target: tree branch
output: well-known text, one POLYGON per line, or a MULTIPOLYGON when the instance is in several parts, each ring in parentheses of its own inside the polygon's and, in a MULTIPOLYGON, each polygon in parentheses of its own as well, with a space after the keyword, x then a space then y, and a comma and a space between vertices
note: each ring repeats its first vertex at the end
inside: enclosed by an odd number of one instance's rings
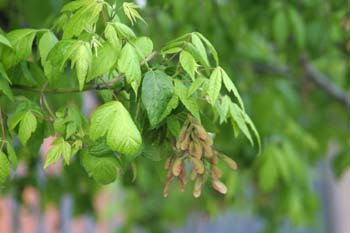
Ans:
POLYGON ((350 106, 350 94, 348 94, 335 85, 323 74, 318 71, 309 63, 305 57, 301 57, 301 64, 305 72, 305 76, 309 79, 326 93, 331 97, 338 101, 340 103, 346 106, 350 106))
MULTIPOLYGON (((72 88, 47 88, 43 89, 42 87, 35 87, 16 84, 11 85, 11 88, 23 91, 39 93, 56 94, 78 93, 87 91, 98 90, 107 90, 109 89, 116 84, 124 79, 125 75, 120 75, 108 81, 98 84, 85 85, 82 91, 80 89, 76 87, 72 88)), ((148 56, 145 60, 141 62, 141 66, 148 62, 152 60, 158 53, 155 51, 153 53, 148 56)))
MULTIPOLYGON (((315 84, 323 91, 331 97, 340 103, 346 106, 350 106, 350 93, 348 94, 330 81, 328 77, 318 71, 307 61, 305 57, 301 57, 301 65, 304 71, 306 77, 315 84)), ((289 66, 280 66, 282 67, 266 64, 256 63, 258 64, 252 64, 252 69, 253 67, 254 72, 261 74, 270 74, 279 75, 287 77, 291 77, 291 72, 289 66)))

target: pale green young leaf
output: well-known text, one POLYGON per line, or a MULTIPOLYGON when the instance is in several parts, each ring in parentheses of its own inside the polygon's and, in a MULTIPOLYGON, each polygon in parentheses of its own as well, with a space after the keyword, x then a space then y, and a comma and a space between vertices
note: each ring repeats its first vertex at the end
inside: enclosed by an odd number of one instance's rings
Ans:
POLYGON ((118 57, 120 53, 120 49, 115 47, 109 42, 102 43, 102 46, 98 48, 98 53, 92 55, 92 62, 87 81, 88 82, 92 80, 97 77, 102 76, 110 72, 116 65, 118 57))
POLYGON ((188 40, 190 35, 191 34, 186 34, 182 36, 168 42, 167 43, 162 49, 162 51, 164 51, 177 47, 182 47, 184 46, 184 42, 188 40))
POLYGON ((196 79, 191 85, 188 91, 188 96, 192 96, 196 91, 202 87, 205 82, 207 82, 207 79, 202 77, 200 77, 196 79))
POLYGON ((132 86, 134 90, 136 95, 137 95, 139 86, 140 86, 141 80, 141 71, 138 54, 137 54, 136 50, 131 44, 127 43, 122 49, 120 57, 118 61, 118 66, 119 72, 125 74, 127 82, 132 86))
POLYGON ((151 56, 151 54, 153 50, 153 44, 152 40, 147 37, 138 37, 133 43, 140 58, 140 62, 144 61, 150 54, 151 56))
POLYGON ((2 44, 10 48, 12 48, 12 46, 10 42, 4 35, 0 34, 0 44, 2 44))
POLYGON ((44 165, 44 169, 45 169, 49 166, 55 163, 62 157, 64 158, 66 164, 69 165, 70 161, 71 153, 71 145, 62 138, 60 138, 62 137, 58 138, 52 143, 51 147, 46 156, 45 164, 44 165))
POLYGON ((141 147, 142 141, 141 135, 137 127, 133 121, 129 113, 121 103, 116 101, 111 101, 99 107, 93 114, 91 120, 90 133, 90 137, 92 140, 96 140, 101 137, 106 136, 107 141, 107 145, 113 150, 119 153, 126 155, 129 159, 134 157, 139 151, 141 147))
POLYGON ((188 73, 194 82, 195 79, 195 72, 197 68, 197 64, 195 60, 192 55, 188 52, 184 50, 180 53, 180 57, 179 60, 181 65, 186 72, 187 73, 188 73))
POLYGON ((64 69, 64 67, 68 59, 70 59, 72 55, 76 52, 79 47, 81 42, 76 40, 62 40, 56 44, 50 51, 47 57, 47 61, 44 65, 45 74, 46 74, 49 81, 51 82, 56 81, 64 69))
POLYGON ((72 56, 72 62, 75 67, 78 80, 79 84, 79 88, 81 91, 84 87, 85 81, 92 63, 92 52, 88 42, 81 42, 80 46, 78 47, 76 51, 72 56))
POLYGON ((74 0, 76 1, 69 2, 62 7, 61 12, 61 13, 72 12, 77 10, 85 6, 86 6, 94 0, 74 0))
POLYGON ((72 17, 70 17, 68 21, 65 25, 64 28, 63 39, 70 39, 74 37, 78 36, 86 29, 94 28, 93 27, 97 22, 99 18, 99 16, 103 8, 103 2, 94 1, 90 1, 87 5, 79 9, 74 13, 72 17))
POLYGON ((201 59, 202 63, 204 63, 203 65, 210 67, 209 62, 207 54, 205 47, 203 43, 196 33, 192 33, 191 35, 192 39, 192 42, 195 48, 197 49, 201 59))
POLYGON ((1 150, 0 153, 0 184, 4 184, 7 180, 7 179, 10 174, 10 163, 6 155, 1 150))
POLYGON ((206 38, 200 33, 198 32, 193 33, 198 36, 208 47, 211 52, 212 55, 216 63, 216 66, 219 66, 219 61, 218 54, 215 48, 210 41, 206 38))
POLYGON ((6 71, 2 63, 0 61, 0 78, 2 78, 6 79, 9 84, 13 84, 12 83, 9 77, 8 76, 6 71))
POLYGON ((10 130, 16 129, 15 128, 20 122, 23 118, 26 113, 27 112, 20 111, 16 111, 16 112, 9 120, 8 125, 10 130))
POLYGON ((34 133, 37 127, 37 120, 33 113, 30 111, 29 111, 25 113, 22 119, 19 124, 19 128, 18 135, 23 145, 26 145, 28 140, 32 134, 33 133, 34 133))
POLYGON ((179 80, 175 80, 175 93, 179 98, 188 111, 195 117, 199 120, 200 120, 199 106, 198 105, 196 99, 190 96, 189 98, 188 93, 187 87, 183 84, 183 82, 179 80))
POLYGON ((8 159, 12 165, 14 169, 16 169, 18 164, 18 161, 16 153, 11 143, 10 142, 6 142, 6 146, 8 155, 8 159))
POLYGON ((162 115, 167 108, 168 104, 172 97, 174 92, 174 88, 172 83, 170 77, 160 70, 154 71, 149 71, 145 76, 143 80, 142 87, 142 102, 145 107, 152 127, 154 128, 160 123, 162 115))
POLYGON ((242 99, 236 87, 224 69, 220 68, 221 73, 223 82, 225 86, 228 91, 233 93, 236 98, 237 98, 239 106, 244 110, 244 104, 242 99))
POLYGON ((217 102, 217 109, 219 113, 220 120, 220 124, 223 124, 221 123, 226 122, 228 114, 230 109, 230 104, 231 106, 232 102, 229 96, 225 95, 226 96, 222 97, 220 102, 221 103, 217 102))
POLYGON ((128 40, 130 40, 136 38, 136 36, 132 29, 126 25, 118 22, 116 22, 112 24, 115 26, 115 27, 118 33, 124 38, 128 40))
POLYGON ((161 53, 163 56, 170 54, 175 54, 181 52, 183 49, 180 47, 173 47, 175 48, 171 48, 166 50, 162 50, 161 53))
POLYGON ((8 81, 4 79, 0 76, 0 97, 2 93, 6 96, 12 101, 14 100, 13 93, 9 85, 8 81))
POLYGON ((140 7, 134 3, 128 2, 124 2, 123 5, 123 9, 125 14, 128 18, 132 24, 133 25, 136 21, 138 19, 144 22, 145 23, 144 19, 141 16, 137 10, 140 7))
POLYGON ((115 181, 117 176, 117 168, 119 164, 118 163, 117 159, 113 155, 105 156, 101 156, 97 157, 92 155, 86 151, 84 151, 81 157, 81 163, 84 168, 90 177, 91 177, 96 181, 103 184, 109 184, 115 181))
POLYGON ((58 40, 54 33, 50 31, 49 31, 45 33, 44 33, 40 39, 38 47, 39 51, 39 52, 43 66, 45 66, 46 59, 48 55, 51 50, 58 42, 58 40))
POLYGON ((249 129, 246 124, 246 122, 243 115, 242 116, 242 111, 237 104, 233 103, 230 106, 230 112, 232 119, 238 126, 243 133, 248 139, 253 146, 254 144, 254 142, 250 133, 249 129))
POLYGON ((214 106, 220 94, 220 92, 222 84, 222 74, 219 67, 215 68, 210 77, 208 87, 208 94, 211 104, 214 106))
POLYGON ((115 49, 117 53, 118 55, 122 47, 122 42, 118 36, 116 29, 112 24, 108 23, 105 29, 104 34, 107 40, 115 49))
POLYGON ((242 114, 246 123, 250 128, 253 132, 255 136, 258 143, 259 151, 259 155, 261 151, 261 139, 259 133, 250 117, 242 110, 242 114))
POLYGON ((3 49, 2 57, 1 59, 6 70, 13 66, 17 64, 21 61, 27 59, 32 53, 32 45, 37 32, 37 30, 33 29, 20 29, 9 32, 7 36, 8 39, 12 45, 12 49, 7 47, 3 49))

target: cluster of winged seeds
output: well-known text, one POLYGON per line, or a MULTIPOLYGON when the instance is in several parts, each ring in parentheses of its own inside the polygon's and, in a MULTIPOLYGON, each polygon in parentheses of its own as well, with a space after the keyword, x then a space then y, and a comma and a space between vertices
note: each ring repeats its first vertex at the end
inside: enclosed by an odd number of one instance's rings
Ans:
POLYGON ((186 182, 186 168, 190 168, 191 171, 190 176, 191 180, 194 181, 194 187, 193 194, 197 199, 201 195, 204 182, 207 178, 211 178, 212 187, 217 191, 223 194, 227 193, 227 186, 220 180, 222 173, 218 166, 219 159, 225 162, 232 170, 237 170, 237 163, 227 156, 218 152, 213 149, 213 140, 203 127, 198 120, 191 116, 189 116, 185 122, 178 139, 176 143, 176 153, 172 156, 168 158, 165 164, 165 168, 168 172, 164 192, 164 197, 168 196, 172 179, 178 179, 181 193, 184 191, 186 182))

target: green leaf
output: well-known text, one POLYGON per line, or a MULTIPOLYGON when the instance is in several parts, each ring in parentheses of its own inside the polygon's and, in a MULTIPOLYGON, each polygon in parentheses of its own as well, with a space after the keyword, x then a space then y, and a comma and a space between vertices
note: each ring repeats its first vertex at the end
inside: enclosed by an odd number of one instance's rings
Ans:
POLYGON ((305 47, 305 27, 303 19, 297 10, 293 7, 289 7, 288 10, 288 14, 289 18, 292 28, 296 42, 299 48, 301 49, 305 47))
POLYGON ((232 119, 238 126, 242 131, 244 134, 248 139, 253 146, 254 144, 254 142, 251 135, 246 123, 244 116, 242 113, 242 111, 237 104, 233 103, 230 106, 230 112, 232 119))
POLYGON ((275 186, 278 180, 278 172, 275 164, 274 157, 274 151, 268 147, 264 153, 261 158, 264 158, 264 161, 259 171, 259 185, 263 191, 268 192, 272 190, 275 186))
POLYGON ((122 42, 119 38, 117 32, 115 28, 112 24, 108 23, 105 29, 104 34, 107 40, 115 49, 118 55, 119 54, 122 47, 122 42))
POLYGON ((140 59, 140 62, 144 61, 148 56, 152 54, 153 48, 153 44, 152 40, 147 37, 138 37, 133 44, 135 46, 136 50, 139 55, 140 59))
POLYGON ((150 71, 145 75, 142 85, 142 102, 146 109, 152 128, 154 128, 160 123, 162 115, 167 108, 168 104, 172 97, 174 92, 174 88, 172 83, 170 77, 160 70, 150 71))
POLYGON ((139 60, 136 50, 131 44, 127 43, 122 49, 120 57, 118 61, 118 68, 120 72, 125 74, 127 82, 132 86, 134 90, 136 95, 137 95, 139 86, 140 86, 141 80, 141 72, 139 60))
POLYGON ((17 64, 21 61, 27 59, 32 53, 32 46, 37 30, 31 29, 19 29, 17 30, 11 31, 11 32, 7 34, 7 37, 11 44, 12 44, 12 48, 4 48, 2 55, 2 59, 1 59, 6 70, 13 66, 17 64))
POLYGON ((8 159, 12 165, 14 169, 16 169, 18 164, 18 161, 16 153, 11 143, 7 142, 6 141, 6 146, 8 155, 8 159))
POLYGON ((92 60, 92 52, 88 42, 82 42, 80 46, 73 55, 72 58, 72 62, 75 67, 79 84, 79 90, 83 90, 86 78, 87 75, 91 66, 92 60))
POLYGON ((52 146, 48 152, 46 156, 46 160, 44 165, 44 169, 45 169, 52 164, 56 163, 61 157, 62 156, 63 157, 66 164, 69 165, 71 157, 71 146, 68 142, 64 141, 64 139, 60 137, 61 138, 57 138, 52 144, 52 146))
POLYGON ((216 63, 216 66, 219 66, 219 61, 218 54, 215 48, 208 39, 204 37, 201 33, 197 32, 193 33, 196 34, 208 47, 211 52, 212 55, 216 63))
POLYGON ((7 83, 12 84, 11 80, 10 80, 4 67, 2 63, 0 63, 0 77, 6 78, 5 79, 9 82, 7 83))
POLYGON ((203 64, 204 65, 208 67, 210 66, 209 63, 209 62, 205 47, 203 43, 196 33, 192 33, 191 35, 192 39, 192 42, 196 49, 197 49, 200 56, 201 60, 203 64))
POLYGON ((259 151, 259 155, 261 152, 261 139, 259 133, 250 117, 243 111, 242 110, 242 114, 246 123, 247 123, 253 132, 255 136, 258 143, 259 151))
POLYGON ((200 77, 196 79, 191 85, 188 91, 188 96, 192 96, 196 91, 202 87, 205 82, 207 82, 207 79, 202 77, 200 77))
POLYGON ((162 50, 161 53, 162 55, 175 54, 181 52, 183 49, 179 47, 173 47, 175 48, 171 48, 166 50, 162 50))
POLYGON ((230 106, 232 103, 232 102, 229 96, 225 95, 225 96, 221 98, 221 103, 218 103, 217 101, 217 109, 219 113, 220 119, 220 124, 223 124, 221 123, 226 122, 228 114, 230 110, 230 106))
POLYGON ((176 109, 179 103, 179 97, 177 95, 173 95, 168 104, 164 112, 163 111, 161 118, 160 116, 160 121, 162 121, 175 109, 176 109))
POLYGON ((233 93, 236 98, 237 98, 239 106, 244 110, 244 104, 242 99, 236 87, 230 78, 227 74, 224 69, 220 68, 220 70, 222 75, 222 79, 225 86, 228 91, 233 93))
POLYGON ((93 27, 97 22, 99 18, 99 16, 103 8, 103 2, 93 1, 89 1, 91 2, 87 5, 79 9, 74 13, 72 17, 70 17, 64 28, 63 39, 68 39, 79 36, 85 29, 92 29, 93 27))
POLYGON ((197 68, 197 65, 195 60, 192 55, 188 52, 184 50, 180 54, 180 58, 179 58, 181 66, 182 66, 185 71, 189 74, 193 81, 195 80, 195 72, 197 68))
POLYGON ((181 125, 177 117, 175 116, 170 116, 167 120, 167 126, 170 132, 174 137, 178 137, 180 133, 181 129, 181 125))
POLYGON ((62 40, 59 42, 52 48, 47 57, 47 62, 44 66, 45 74, 47 75, 49 82, 53 82, 57 80, 59 78, 63 71, 66 63, 77 50, 80 46, 81 41, 73 40, 62 40))
POLYGON ((117 161, 116 157, 112 156, 105 156, 97 157, 92 155, 87 152, 89 151, 84 151, 81 158, 81 163, 90 177, 91 177, 96 181, 105 185, 113 182, 116 180, 117 174, 118 161, 117 161))
POLYGON ((126 25, 121 23, 116 22, 112 24, 115 26, 115 27, 118 33, 124 38, 128 40, 130 40, 136 38, 136 36, 132 29, 126 25))
POLYGON ((0 34, 0 44, 6 45, 7 47, 12 48, 12 46, 10 42, 4 35, 0 34))
POLYGON ((284 11, 282 10, 278 10, 278 11, 274 17, 273 22, 273 34, 274 38, 279 46, 283 48, 286 43, 288 38, 289 31, 288 30, 288 23, 286 15, 284 11))
POLYGON ((32 134, 36 130, 37 126, 37 120, 34 115, 31 111, 27 111, 23 116, 22 120, 20 121, 18 135, 23 145, 25 145, 32 134))
POLYGON ((188 91, 186 87, 183 83, 183 82, 179 80, 175 80, 175 93, 179 98, 189 112, 195 117, 199 120, 200 120, 200 116, 199 109, 196 99, 190 96, 188 96, 188 91))
POLYGON ((1 150, 0 152, 0 184, 4 184, 7 180, 7 179, 10 174, 10 163, 8 159, 7 158, 6 154, 4 154, 1 150))
POLYGON ((219 67, 215 68, 210 77, 208 86, 208 95, 212 105, 214 106, 220 94, 220 92, 222 84, 222 74, 219 67))
POLYGON ((7 80, 3 79, 2 78, 1 76, 0 79, 0 95, 1 93, 1 92, 6 96, 12 101, 14 100, 13 93, 11 89, 7 80))
POLYGON ((128 18, 132 24, 133 25, 136 21, 138 19, 144 22, 145 22, 143 18, 140 15, 137 10, 140 7, 134 3, 124 2, 123 5, 123 9, 125 14, 128 18))
POLYGON ((114 151, 118 152, 132 158, 138 153, 141 147, 142 141, 141 135, 137 127, 133 121, 129 113, 121 103, 116 101, 111 101, 99 107, 93 114, 91 120, 90 133, 90 137, 92 140, 96 140, 101 137, 106 136, 107 141, 107 145, 114 151))
POLYGON ((41 59, 42 65, 45 66, 46 59, 49 53, 52 49, 58 42, 58 40, 54 33, 50 31, 44 33, 42 37, 40 39, 39 44, 38 46, 41 59))
POLYGON ((89 71, 90 71, 88 76, 87 81, 88 82, 92 80, 97 77, 104 75, 110 72, 116 65, 118 57, 120 53, 119 49, 114 47, 110 42, 106 42, 102 44, 102 46, 98 48, 98 53, 93 55, 91 67, 89 71))
POLYGON ((93 1, 90 0, 77 0, 70 2, 64 5, 62 9, 61 8, 61 13, 70 12, 75 11, 87 5, 91 2, 93 1))

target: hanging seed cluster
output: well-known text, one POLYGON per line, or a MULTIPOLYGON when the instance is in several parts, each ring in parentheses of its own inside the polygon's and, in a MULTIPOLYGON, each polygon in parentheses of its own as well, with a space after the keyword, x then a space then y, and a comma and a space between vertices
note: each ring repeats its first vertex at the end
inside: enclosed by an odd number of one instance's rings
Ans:
POLYGON ((213 140, 200 123, 193 116, 188 116, 187 120, 186 120, 176 143, 176 154, 168 158, 165 164, 165 168, 168 172, 164 192, 164 197, 167 197, 169 193, 171 182, 176 178, 179 182, 179 187, 181 192, 184 192, 186 181, 186 168, 190 167, 190 178, 194 183, 193 195, 197 198, 201 195, 203 186, 207 178, 211 178, 211 183, 213 188, 220 193, 225 194, 227 191, 227 187, 220 179, 222 174, 218 166, 217 167, 219 159, 225 162, 233 170, 237 169, 237 165, 231 158, 219 153, 213 149, 213 140))

